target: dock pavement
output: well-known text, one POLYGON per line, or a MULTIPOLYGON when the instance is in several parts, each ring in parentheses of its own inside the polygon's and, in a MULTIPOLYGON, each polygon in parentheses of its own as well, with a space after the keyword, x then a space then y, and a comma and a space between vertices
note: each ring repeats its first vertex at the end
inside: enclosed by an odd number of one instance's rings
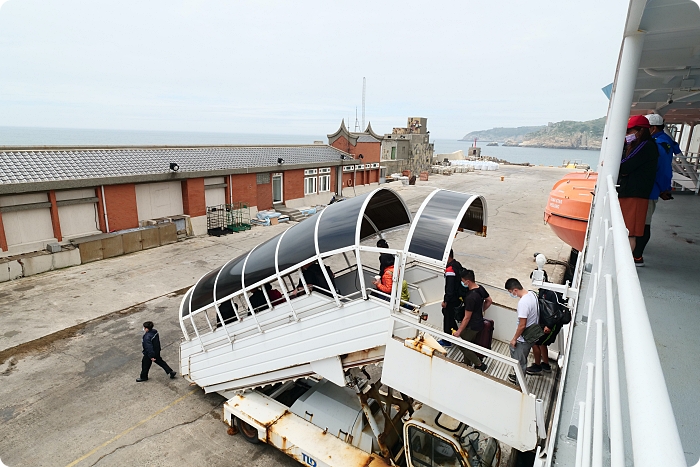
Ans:
MULTIPOLYGON (((206 395, 180 378, 171 381, 154 365, 147 383, 134 383, 139 372, 141 323, 151 319, 160 333, 164 359, 176 368, 181 334, 176 312, 185 290, 206 273, 290 227, 282 224, 221 237, 199 237, 149 250, 46 273, 0 284, 0 459, 10 467, 47 465, 72 466, 143 465, 247 465, 296 465, 289 457, 263 445, 250 445, 238 437, 228 437, 220 420, 222 398, 214 393, 206 395)), ((502 166, 497 170, 444 176, 431 174, 429 181, 406 187, 396 182, 386 185, 400 193, 413 213, 428 194, 436 187, 484 195, 488 206, 488 234, 486 238, 460 233, 454 243, 455 256, 465 266, 475 270, 478 282, 499 287, 512 275, 527 285, 535 252, 544 253, 549 259, 567 260, 570 249, 543 223, 543 213, 552 185, 570 170, 545 167, 502 166)), ((505 293, 493 298, 507 305, 516 304, 505 293)), ((551 275, 561 274, 563 267, 546 266, 551 275)), ((357 195, 370 188, 356 188, 357 195)))

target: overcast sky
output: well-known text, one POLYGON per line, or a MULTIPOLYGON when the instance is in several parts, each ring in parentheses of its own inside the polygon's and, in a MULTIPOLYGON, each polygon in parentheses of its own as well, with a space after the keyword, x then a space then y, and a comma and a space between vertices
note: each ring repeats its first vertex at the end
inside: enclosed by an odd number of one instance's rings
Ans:
POLYGON ((322 134, 334 132, 343 117, 354 128, 356 106, 361 120, 362 77, 367 77, 366 118, 377 132, 390 132, 393 126, 405 126, 408 115, 426 117, 433 138, 458 138, 470 131, 500 126, 534 125, 563 120, 587 120, 605 115, 608 101, 600 89, 613 80, 628 2, 623 0, 445 1, 225 1, 211 0, 86 1, 0 0, 0 126, 14 126, 300 134, 322 134))

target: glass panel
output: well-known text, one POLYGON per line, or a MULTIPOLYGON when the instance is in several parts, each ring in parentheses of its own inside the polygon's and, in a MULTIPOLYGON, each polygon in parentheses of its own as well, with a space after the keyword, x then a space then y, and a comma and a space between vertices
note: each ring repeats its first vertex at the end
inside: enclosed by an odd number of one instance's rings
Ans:
POLYGON ((438 260, 442 260, 452 227, 457 219, 460 210, 471 195, 447 191, 440 191, 429 201, 417 222, 409 247, 409 252, 438 260))
POLYGON ((216 291, 216 297, 221 298, 234 293, 241 289, 241 276, 243 263, 248 253, 245 253, 224 266, 218 281, 216 291))
POLYGON ((348 199, 336 204, 329 205, 324 212, 319 225, 318 233, 319 249, 322 253, 349 246, 354 244, 357 219, 362 205, 369 194, 363 195, 348 199))
POLYGON ((280 243, 278 260, 280 272, 282 271, 315 256, 314 232, 316 223, 318 219, 318 213, 310 218, 303 221, 289 229, 282 238, 280 243))
POLYGON ((273 203, 277 203, 282 202, 282 175, 275 175, 272 180, 273 186, 273 203))
MULTIPOLYGON (((371 220, 380 232, 392 228, 407 224, 411 221, 409 214, 401 201, 394 192, 387 190, 379 190, 371 199, 365 211, 365 216, 371 220)), ((363 219, 360 238, 363 239, 375 233, 374 227, 365 219, 363 219)))
POLYGON ((203 276, 196 286, 192 294, 191 310, 195 310, 213 303, 213 292, 215 279, 218 273, 221 268, 217 268, 203 276))
POLYGON ((259 246, 249 254, 250 256, 246 264, 246 268, 244 272, 244 281, 247 286, 275 275, 275 253, 280 234, 259 246))
POLYGON ((411 464, 415 467, 462 467, 464 464, 457 452, 452 444, 439 438, 428 432, 413 426, 409 426, 408 431, 410 456, 411 464))
POLYGON ((484 206, 481 198, 476 198, 469 207, 463 217, 460 223, 460 228, 479 233, 483 231, 484 221, 484 206))

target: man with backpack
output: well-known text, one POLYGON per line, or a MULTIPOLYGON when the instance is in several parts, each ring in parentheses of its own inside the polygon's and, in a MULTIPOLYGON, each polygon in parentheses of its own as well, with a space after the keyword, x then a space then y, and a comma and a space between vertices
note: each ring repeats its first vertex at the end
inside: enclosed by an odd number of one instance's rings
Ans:
MULTIPOLYGON (((492 300, 488 293, 483 286, 476 284, 474 270, 464 269, 461 273, 460 284, 462 288, 462 294, 464 306, 462 311, 457 314, 456 319, 460 323, 457 330, 453 331, 453 335, 461 338, 469 342, 475 343, 478 335, 484 326, 483 312, 491 306, 492 300)), ((471 363, 475 368, 481 371, 487 371, 487 365, 481 361, 475 352, 469 349, 460 347, 464 357, 464 363, 467 364, 471 363)))
MULTIPOLYGON (((451 335, 456 325, 455 314, 456 309, 462 308, 461 295, 460 275, 463 268, 461 264, 455 260, 452 248, 449 253, 444 275, 445 281, 445 291, 442 304, 443 324, 443 331, 447 334, 451 335)), ((449 347, 453 344, 443 339, 437 342, 444 347, 449 347)))

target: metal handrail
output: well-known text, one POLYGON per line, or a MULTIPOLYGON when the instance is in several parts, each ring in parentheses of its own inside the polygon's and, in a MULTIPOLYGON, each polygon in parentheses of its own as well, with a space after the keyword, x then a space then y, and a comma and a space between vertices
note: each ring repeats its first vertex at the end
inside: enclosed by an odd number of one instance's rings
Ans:
POLYGON ((518 361, 509 356, 503 355, 493 350, 480 346, 476 344, 448 334, 424 324, 415 321, 397 313, 392 313, 392 319, 415 329, 438 337, 445 340, 458 347, 464 347, 510 366, 515 374, 521 391, 525 394, 529 393, 524 373, 518 361))
POLYGON ((612 175, 608 175, 606 182, 609 204, 615 265, 625 371, 634 463, 640 465, 686 466, 684 453, 660 362, 641 287, 634 263, 626 229, 612 175))

